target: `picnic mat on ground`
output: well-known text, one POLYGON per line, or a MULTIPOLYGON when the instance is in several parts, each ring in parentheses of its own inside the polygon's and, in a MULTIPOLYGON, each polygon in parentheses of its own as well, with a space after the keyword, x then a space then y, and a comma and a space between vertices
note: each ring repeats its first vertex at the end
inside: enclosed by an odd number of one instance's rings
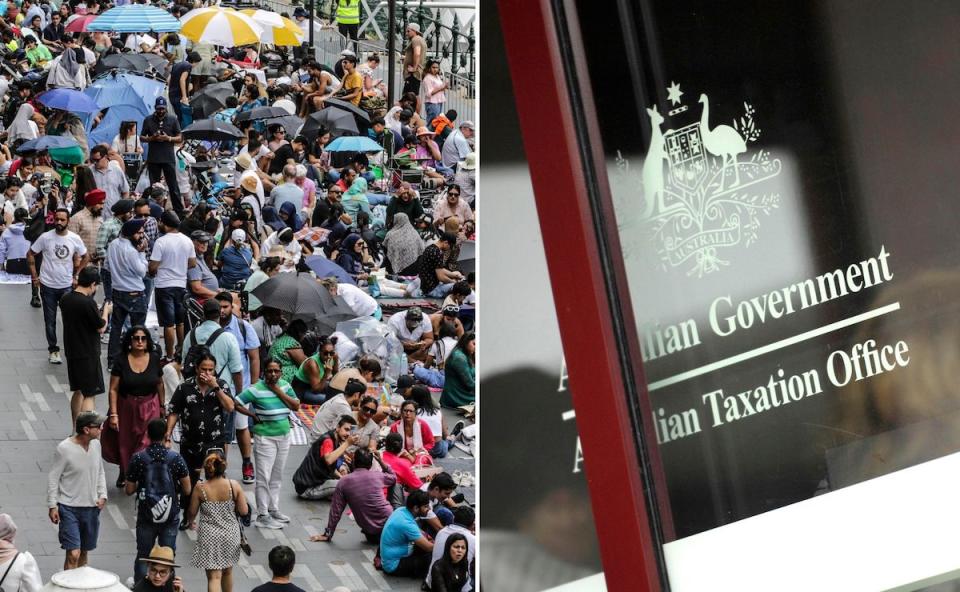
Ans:
POLYGON ((380 305, 385 317, 410 308, 414 306, 419 306, 427 315, 439 311, 442 304, 442 299, 424 298, 415 299, 413 298, 380 298, 376 300, 380 305))

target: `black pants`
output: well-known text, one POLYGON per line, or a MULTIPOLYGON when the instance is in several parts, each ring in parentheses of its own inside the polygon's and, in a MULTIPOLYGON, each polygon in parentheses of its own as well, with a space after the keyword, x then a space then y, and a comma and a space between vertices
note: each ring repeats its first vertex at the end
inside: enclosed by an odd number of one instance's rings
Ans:
POLYGON ((358 41, 359 24, 338 24, 338 29, 339 33, 348 39, 354 42, 358 41))
POLYGON ((419 578, 421 579, 426 577, 431 561, 431 553, 422 550, 414 546, 412 554, 401 559, 396 570, 387 573, 394 576, 402 577, 419 578))
POLYGON ((408 74, 405 80, 403 90, 403 94, 410 92, 419 95, 421 83, 421 80, 417 78, 412 74, 408 74))
POLYGON ((184 214, 184 208, 180 194, 176 176, 176 165, 173 163, 152 163, 148 162, 147 165, 149 179, 151 184, 159 182, 161 175, 165 178, 169 191, 171 204, 175 212, 182 218, 184 214))

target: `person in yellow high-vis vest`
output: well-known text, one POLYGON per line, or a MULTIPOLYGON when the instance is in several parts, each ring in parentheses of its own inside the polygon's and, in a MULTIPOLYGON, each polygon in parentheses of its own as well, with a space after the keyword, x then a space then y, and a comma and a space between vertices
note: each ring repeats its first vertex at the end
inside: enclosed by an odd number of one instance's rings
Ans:
POLYGON ((355 42, 358 40, 358 35, 360 23, 360 0, 337 0, 336 20, 340 34, 355 42))

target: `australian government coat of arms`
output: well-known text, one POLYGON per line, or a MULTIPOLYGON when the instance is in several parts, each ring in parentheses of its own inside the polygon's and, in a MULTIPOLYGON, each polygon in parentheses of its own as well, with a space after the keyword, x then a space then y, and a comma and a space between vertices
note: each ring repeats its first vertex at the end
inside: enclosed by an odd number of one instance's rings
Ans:
MULTIPOLYGON (((640 230, 645 239, 652 240, 662 267, 686 269, 688 274, 699 276, 717 271, 729 263, 723 256, 724 250, 739 246, 748 247, 757 240, 762 216, 768 215, 781 204, 776 184, 768 182, 781 172, 781 161, 762 149, 750 150, 748 146, 759 139, 761 130, 755 123, 753 106, 744 102, 744 114, 728 125, 711 120, 709 97, 700 93, 698 105, 691 107, 682 104, 682 92, 675 82, 668 89, 668 98, 673 107, 664 118, 656 105, 646 109, 652 129, 649 147, 639 177, 630 168, 630 163, 618 154, 617 163, 621 179, 628 184, 627 196, 622 193, 617 198, 617 210, 623 215, 623 206, 631 210, 629 216, 640 228, 620 228, 622 234, 640 230), (637 188, 640 192, 639 207, 636 197, 637 188)), ((625 247, 635 241, 626 240, 625 247)))

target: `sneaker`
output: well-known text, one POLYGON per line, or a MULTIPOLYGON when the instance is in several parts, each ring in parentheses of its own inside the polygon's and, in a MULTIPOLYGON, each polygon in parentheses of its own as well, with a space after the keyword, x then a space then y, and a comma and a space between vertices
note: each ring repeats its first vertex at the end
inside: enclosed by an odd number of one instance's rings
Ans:
POLYGON ((255 481, 254 467, 252 463, 248 461, 243 463, 242 470, 242 484, 253 484, 255 481))
POLYGON ((259 515, 255 522, 254 521, 254 526, 258 528, 273 529, 278 529, 278 530, 283 528, 282 524, 276 521, 275 519, 268 515, 259 515))
POLYGON ((457 438, 465 426, 465 421, 461 420, 457 422, 449 433, 450 438, 457 438))
POLYGON ((287 524, 291 522, 291 519, 287 516, 283 514, 277 510, 275 511, 270 511, 269 516, 279 523, 287 524))
POLYGON ((62 362, 61 355, 59 351, 50 352, 48 360, 50 364, 61 364, 62 362))
POLYGON ((30 306, 34 308, 41 308, 42 306, 39 296, 34 295, 31 299, 30 302, 30 306))

